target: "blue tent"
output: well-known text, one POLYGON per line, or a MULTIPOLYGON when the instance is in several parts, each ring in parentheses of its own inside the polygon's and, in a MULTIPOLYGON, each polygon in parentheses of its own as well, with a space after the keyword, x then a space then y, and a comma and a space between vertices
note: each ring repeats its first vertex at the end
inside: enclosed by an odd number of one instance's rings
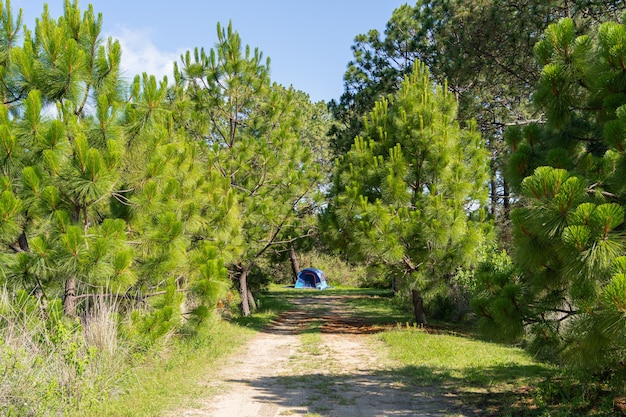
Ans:
POLYGON ((328 286, 324 272, 318 269, 314 268, 305 268, 298 273, 297 280, 295 284, 294 288, 316 288, 322 290, 328 287, 328 286))

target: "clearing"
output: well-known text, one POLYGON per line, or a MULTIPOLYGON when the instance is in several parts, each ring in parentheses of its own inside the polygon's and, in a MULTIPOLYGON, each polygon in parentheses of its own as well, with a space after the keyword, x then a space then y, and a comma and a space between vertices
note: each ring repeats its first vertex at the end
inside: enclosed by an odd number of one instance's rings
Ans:
POLYGON ((443 416, 471 416, 471 412, 462 410, 454 394, 446 392, 442 387, 421 387, 406 385, 394 370, 397 366, 386 356, 386 347, 374 334, 384 329, 384 325, 373 325, 348 305, 349 296, 317 295, 313 297, 292 298, 295 309, 282 315, 270 326, 264 329, 227 361, 227 365, 215 370, 202 382, 216 394, 206 398, 190 400, 188 404, 166 415, 170 417, 267 417, 282 416, 333 417, 416 416, 420 417, 443 416))

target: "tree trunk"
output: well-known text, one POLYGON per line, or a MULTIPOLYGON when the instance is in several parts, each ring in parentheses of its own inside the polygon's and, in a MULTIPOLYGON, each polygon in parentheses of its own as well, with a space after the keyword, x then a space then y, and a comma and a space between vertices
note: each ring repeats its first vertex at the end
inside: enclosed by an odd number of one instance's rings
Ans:
POLYGON ((423 299, 419 291, 414 289, 415 290, 411 290, 412 296, 412 301, 416 323, 419 325, 427 325, 426 315, 424 310, 423 299))
POLYGON ((504 214, 504 218, 508 220, 509 218, 510 220, 510 192, 508 183, 505 178, 504 180, 503 178, 503 198, 504 214))
POLYGON ((291 245, 290 248, 289 255, 293 274, 292 278, 292 282, 295 284, 297 280, 297 276, 300 269, 299 262, 295 249, 293 245, 291 245))
POLYGON ((76 276, 71 276, 66 280, 65 285, 65 289, 63 305, 65 315, 72 318, 76 316, 76 276))
POLYGON ((257 309, 257 305, 253 295, 249 288, 247 291, 247 297, 248 303, 251 311, 256 311, 257 309))
POLYGON ((28 240, 24 231, 22 231, 22 232, 18 238, 18 244, 21 250, 25 251, 25 252, 29 251, 29 247, 28 240))
POLYGON ((247 267, 243 267, 241 273, 239 277, 239 289, 241 298, 241 302, 242 312, 243 316, 246 317, 250 316, 250 308, 248 300, 247 276, 248 272, 247 267))
POLYGON ((498 201, 497 182, 496 177, 494 173, 492 173, 490 181, 491 195, 491 213, 494 218, 494 222, 497 218, 498 214, 498 201))

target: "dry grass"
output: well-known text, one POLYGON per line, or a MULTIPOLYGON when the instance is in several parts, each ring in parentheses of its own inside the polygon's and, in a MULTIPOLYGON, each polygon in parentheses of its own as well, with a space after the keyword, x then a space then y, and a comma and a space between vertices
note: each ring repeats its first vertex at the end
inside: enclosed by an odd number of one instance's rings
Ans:
POLYGON ((32 308, 33 304, 17 304, 5 288, 0 291, 0 416, 43 416, 66 415, 69 410, 79 410, 105 400, 108 394, 116 390, 120 379, 125 375, 127 367, 125 360, 127 356, 117 340, 115 320, 112 316, 116 307, 102 302, 94 304, 82 324, 76 321, 56 320, 45 317, 38 308, 32 308))
POLYGON ((117 313, 118 309, 116 299, 111 302, 109 298, 99 297, 92 300, 87 310, 83 324, 83 331, 86 342, 88 346, 92 346, 103 352, 113 354, 117 351, 118 345, 117 313))

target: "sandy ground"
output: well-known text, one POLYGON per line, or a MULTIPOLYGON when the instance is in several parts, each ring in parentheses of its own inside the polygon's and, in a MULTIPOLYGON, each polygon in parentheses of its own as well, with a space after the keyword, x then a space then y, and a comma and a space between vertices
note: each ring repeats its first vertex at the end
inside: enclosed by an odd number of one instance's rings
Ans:
POLYGON ((367 325, 358 317, 346 310, 345 298, 334 296, 295 299, 298 309, 282 316, 274 325, 261 332, 229 360, 228 364, 201 382, 218 392, 213 396, 190 402, 193 406, 172 411, 166 416, 203 417, 232 417, 317 416, 332 417, 417 416, 421 417, 440 416, 467 416, 456 407, 453 395, 449 395, 435 387, 406 387, 394 371, 394 364, 386 357, 384 345, 371 334, 381 329, 367 325))

